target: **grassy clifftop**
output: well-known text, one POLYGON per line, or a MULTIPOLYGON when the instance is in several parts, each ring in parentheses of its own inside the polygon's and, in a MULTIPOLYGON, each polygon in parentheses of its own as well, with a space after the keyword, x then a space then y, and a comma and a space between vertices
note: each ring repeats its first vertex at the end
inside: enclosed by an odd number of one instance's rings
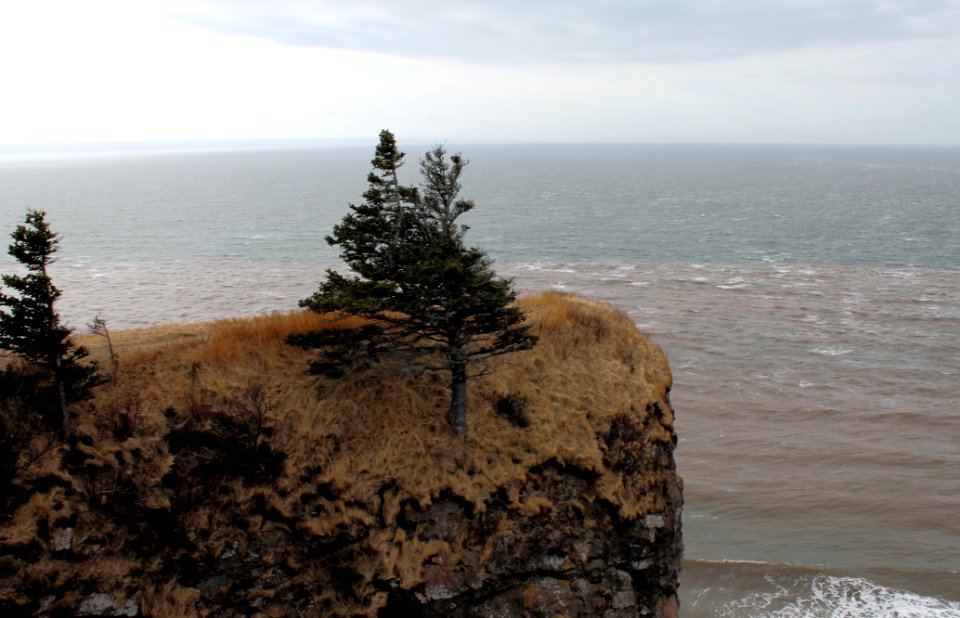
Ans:
MULTIPOLYGON (((24 497, 0 525, 0 608, 75 615, 81 605, 99 602, 146 615, 382 615, 436 611, 448 600, 459 608, 472 599, 518 590, 518 599, 501 603, 540 603, 544 615, 576 597, 578 603, 627 603, 603 592, 555 592, 553 582, 614 566, 634 592, 634 606, 661 602, 675 591, 680 542, 658 555, 657 534, 679 534, 679 483, 673 467, 673 414, 669 404, 670 372, 665 356, 618 311, 578 297, 550 293, 520 300, 541 341, 536 348, 504 358, 495 373, 470 382, 469 440, 460 440, 446 427, 447 387, 443 375, 370 370, 335 381, 306 374, 309 354, 283 344, 285 334, 319 327, 317 315, 300 313, 117 333, 113 339, 120 360, 115 380, 99 388, 89 410, 79 415, 74 446, 46 452, 23 476, 24 497), (591 550, 575 549, 577 529, 596 528, 592 548, 633 533, 650 545, 635 556, 591 558, 591 550), (553 545, 539 564, 518 565, 508 577, 502 558, 522 538, 522 544, 553 545), (666 587, 643 602, 637 589, 643 573, 666 587), (536 536, 558 518, 570 520, 556 542, 536 536)), ((85 343, 107 363, 103 341, 94 337, 85 343)))

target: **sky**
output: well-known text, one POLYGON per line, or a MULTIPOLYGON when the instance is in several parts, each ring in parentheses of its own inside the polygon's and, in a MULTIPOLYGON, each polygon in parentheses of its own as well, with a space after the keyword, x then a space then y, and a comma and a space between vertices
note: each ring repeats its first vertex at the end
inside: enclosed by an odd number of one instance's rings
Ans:
POLYGON ((790 143, 917 144, 960 145, 960 0, 540 0, 35 0, 0 0, 0 145, 185 140, 298 139, 363 139, 372 143, 381 128, 390 128, 403 141, 790 143))

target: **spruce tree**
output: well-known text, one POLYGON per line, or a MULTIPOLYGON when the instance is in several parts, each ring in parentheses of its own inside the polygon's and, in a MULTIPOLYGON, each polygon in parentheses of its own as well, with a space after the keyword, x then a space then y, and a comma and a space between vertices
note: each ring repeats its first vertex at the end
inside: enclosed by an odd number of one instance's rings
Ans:
POLYGON ((384 362, 407 370, 448 371, 451 399, 447 420, 461 438, 467 435, 467 385, 469 377, 487 369, 486 361, 493 357, 532 347, 537 340, 524 323, 524 313, 512 304, 516 298, 511 281, 496 276, 484 251, 466 246, 462 240, 468 228, 457 223, 457 217, 473 208, 473 202, 457 199, 460 189, 459 178, 467 162, 458 154, 449 157, 440 145, 427 153, 421 163, 422 189, 399 185, 397 172, 404 160, 390 131, 382 131, 362 204, 349 206, 351 211, 325 240, 341 249, 341 257, 354 274, 346 276, 331 269, 315 294, 299 303, 312 311, 333 316, 330 328, 288 337, 288 343, 319 350, 319 357, 312 365, 313 370, 339 376, 360 365, 384 362), (364 326, 343 329, 336 322, 350 316, 365 318, 364 326))
POLYGON ((26 215, 24 224, 17 227, 12 236, 14 242, 9 246, 8 253, 17 259, 26 269, 26 275, 2 275, 3 284, 15 291, 15 295, 7 295, 0 288, 0 349, 10 350, 37 367, 52 380, 52 406, 60 411, 61 427, 65 440, 70 437, 70 403, 87 397, 87 390, 99 382, 95 364, 81 364, 88 352, 81 346, 75 346, 69 338, 72 331, 61 323, 55 304, 62 292, 53 284, 48 271, 59 245, 59 236, 51 230, 42 211, 31 210, 26 215))

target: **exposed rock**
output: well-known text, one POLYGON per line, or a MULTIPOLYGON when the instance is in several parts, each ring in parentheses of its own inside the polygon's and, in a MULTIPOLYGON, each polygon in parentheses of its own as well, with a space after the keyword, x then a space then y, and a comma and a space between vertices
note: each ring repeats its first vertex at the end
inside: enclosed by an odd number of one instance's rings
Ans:
POLYGON ((680 532, 680 503, 667 503, 664 512, 633 519, 622 517, 611 504, 595 499, 598 476, 584 470, 548 465, 529 473, 519 495, 537 495, 544 507, 532 516, 502 499, 493 498, 482 513, 472 518, 453 501, 438 502, 421 512, 404 517, 411 539, 435 539, 440 530, 446 543, 455 546, 462 559, 445 566, 429 565, 423 571, 423 583, 410 590, 395 589, 382 616, 420 615, 432 617, 595 616, 672 616, 682 547, 680 532))
POLYGON ((137 604, 131 600, 126 600, 121 603, 117 601, 109 595, 104 593, 96 593, 85 597, 80 603, 76 613, 77 616, 137 616, 140 610, 137 604))
POLYGON ((51 543, 53 551, 68 551, 72 549, 73 545, 74 532, 73 528, 68 527, 53 535, 51 539, 51 543))

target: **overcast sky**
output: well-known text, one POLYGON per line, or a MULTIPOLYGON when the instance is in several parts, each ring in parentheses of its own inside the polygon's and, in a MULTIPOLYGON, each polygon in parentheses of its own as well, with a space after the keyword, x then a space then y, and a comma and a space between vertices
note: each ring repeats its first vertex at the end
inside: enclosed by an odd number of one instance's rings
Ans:
POLYGON ((380 128, 391 128, 401 141, 423 140, 863 143, 960 144, 960 0, 463 0, 0 0, 0 144, 263 138, 364 138, 372 142, 380 128))

